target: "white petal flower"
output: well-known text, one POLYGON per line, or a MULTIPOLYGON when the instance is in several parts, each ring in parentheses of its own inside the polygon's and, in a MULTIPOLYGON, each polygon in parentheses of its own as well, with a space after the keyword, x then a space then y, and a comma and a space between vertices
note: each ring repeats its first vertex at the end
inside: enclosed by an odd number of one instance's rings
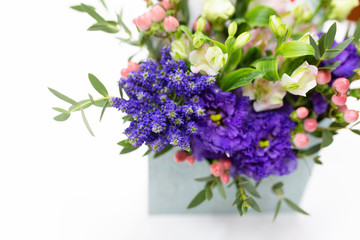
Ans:
POLYGON ((224 66, 228 58, 228 54, 223 54, 222 50, 218 47, 217 46, 209 47, 210 46, 206 44, 200 49, 192 51, 189 56, 189 60, 191 64, 191 71, 194 73, 198 73, 202 71, 209 75, 217 75, 219 72, 224 66))

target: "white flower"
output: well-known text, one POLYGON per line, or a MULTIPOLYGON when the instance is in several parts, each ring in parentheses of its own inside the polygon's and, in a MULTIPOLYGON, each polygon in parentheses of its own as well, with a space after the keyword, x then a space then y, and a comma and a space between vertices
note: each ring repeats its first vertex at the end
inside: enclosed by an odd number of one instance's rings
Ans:
POLYGON ((235 12, 235 8, 231 1, 229 0, 205 0, 204 4, 203 2, 202 16, 209 20, 213 25, 213 29, 215 26, 215 30, 222 30, 224 22, 230 18, 235 12))
POLYGON ((305 62, 292 73, 291 78, 288 74, 283 74, 281 79, 281 83, 285 90, 295 95, 307 96, 306 95, 306 93, 317 85, 316 80, 318 70, 316 66, 310 65, 305 61, 305 62))
POLYGON ((176 40, 171 43, 171 55, 175 60, 179 60, 180 59, 185 60, 188 58, 190 51, 190 44, 188 39, 183 35, 180 39, 176 40))
POLYGON ((220 69, 222 69, 226 62, 228 58, 228 54, 224 54, 220 48, 216 46, 211 47, 210 48, 208 44, 204 44, 203 47, 190 53, 189 58, 191 65, 191 71, 194 73, 198 73, 203 70, 206 74, 211 75, 216 75, 219 73, 220 69))
POLYGON ((258 78, 254 80, 254 82, 246 85, 242 87, 243 96, 248 96, 251 100, 255 100, 253 107, 256 112, 270 110, 279 108, 283 106, 283 99, 286 94, 286 92, 279 81, 276 82, 268 81, 262 78, 258 78))

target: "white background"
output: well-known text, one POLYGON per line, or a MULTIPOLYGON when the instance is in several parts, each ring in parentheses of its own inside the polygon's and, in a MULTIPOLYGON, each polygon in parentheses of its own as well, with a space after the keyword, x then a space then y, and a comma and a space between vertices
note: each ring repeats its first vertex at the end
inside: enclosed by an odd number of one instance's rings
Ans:
MULTIPOLYGON (((123 130, 120 113, 112 109, 107 110, 101 125, 98 120, 101 108, 91 109, 87 112, 96 137, 91 137, 82 123, 80 114, 74 114, 67 122, 59 123, 52 120, 56 113, 50 107, 68 107, 46 89, 50 86, 78 100, 86 99, 88 93, 96 95, 87 79, 88 71, 94 74, 108 86, 110 94, 117 95, 117 82, 121 68, 126 66, 126 59, 136 50, 125 45, 120 45, 114 37, 104 33, 85 31, 94 21, 89 17, 68 8, 79 1, 13 0, 0 2, 0 24, 1 28, 0 45, 0 98, 1 102, 0 129, 0 240, 41 239, 87 240, 98 239, 274 239, 360 239, 359 173, 360 169, 359 137, 344 130, 336 137, 333 145, 322 152, 323 166, 315 168, 301 206, 312 214, 309 218, 295 214, 287 215, 281 214, 276 222, 272 223, 272 215, 239 217, 235 216, 148 216, 147 211, 147 159, 141 157, 142 151, 124 156, 118 156, 120 148, 115 144, 124 138, 121 134, 123 130)), ((125 15, 129 21, 144 11, 145 5, 142 0, 114 0, 115 4, 109 6, 111 13, 126 4, 125 15)), ((98 0, 85 2, 100 7, 98 0)), ((352 106, 359 105, 352 101, 352 106)))

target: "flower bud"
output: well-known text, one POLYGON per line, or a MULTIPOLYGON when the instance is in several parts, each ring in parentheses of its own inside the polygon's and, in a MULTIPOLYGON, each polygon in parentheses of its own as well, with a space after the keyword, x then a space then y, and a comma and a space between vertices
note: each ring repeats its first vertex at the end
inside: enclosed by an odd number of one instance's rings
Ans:
POLYGON ((305 107, 299 107, 296 111, 296 115, 299 119, 303 119, 307 117, 309 113, 308 109, 305 107))
POLYGON ((228 174, 223 174, 220 178, 221 182, 224 183, 228 183, 230 179, 228 174))
POLYGON ((215 177, 219 177, 223 175, 224 173, 224 169, 223 165, 220 162, 216 162, 210 165, 210 169, 211 175, 212 173, 215 177))
POLYGON ((228 30, 229 37, 230 36, 234 36, 236 34, 237 30, 237 23, 233 22, 229 25, 228 30))
POLYGON ((344 78, 338 78, 333 82, 332 86, 337 92, 346 93, 349 89, 350 83, 348 79, 344 78))
POLYGON ((200 17, 196 22, 196 31, 201 32, 203 31, 206 25, 206 19, 202 17, 200 17))
POLYGON ((150 29, 152 25, 151 14, 148 12, 134 19, 133 22, 138 28, 141 31, 146 31, 150 29))
POLYGON ((357 121, 359 117, 359 115, 358 111, 354 110, 346 110, 344 114, 344 119, 346 122, 351 123, 357 121))
POLYGON ((346 105, 345 105, 338 107, 338 111, 344 114, 345 114, 345 113, 348 109, 346 105))
POLYGON ((224 165, 223 166, 225 170, 229 170, 232 164, 230 160, 228 159, 220 159, 220 163, 224 165))
POLYGON ((235 11, 235 7, 231 1, 232 0, 207 0, 203 3, 202 16, 204 17, 211 22, 214 30, 217 31, 222 31, 224 26, 224 23, 234 15, 235 11))
POLYGON ((186 157, 185 161, 190 165, 193 165, 195 161, 195 157, 193 155, 189 155, 191 156, 186 157))
POLYGON ((285 26, 282 22, 280 18, 275 15, 271 15, 269 21, 269 25, 272 32, 273 32, 276 37, 281 38, 285 36, 287 30, 285 26))
POLYGON ((245 33, 240 34, 236 39, 234 46, 235 49, 239 49, 246 45, 250 40, 251 36, 252 35, 248 32, 243 32, 245 33))
POLYGON ((311 118, 309 118, 305 120, 304 123, 304 130, 310 133, 314 132, 315 130, 316 132, 317 126, 318 124, 316 120, 311 118))
POLYGON ((166 17, 166 13, 164 9, 164 8, 159 5, 154 5, 156 6, 153 6, 150 12, 152 21, 155 22, 160 22, 166 17))
POLYGON ((331 72, 326 70, 319 70, 318 73, 316 81, 319 85, 324 85, 330 82, 331 80, 331 72))
POLYGON ((175 162, 180 163, 180 162, 184 162, 185 160, 188 156, 188 155, 185 151, 181 150, 179 151, 178 151, 174 154, 174 158, 175 162))
POLYGON ((347 100, 347 95, 344 93, 337 93, 339 94, 334 94, 331 99, 334 104, 338 106, 342 106, 345 105, 345 104, 347 100))
POLYGON ((174 7, 170 2, 170 0, 162 0, 160 3, 164 8, 168 10, 173 8, 174 7))
POLYGON ((201 48, 205 42, 204 39, 203 39, 199 37, 195 36, 193 39, 193 44, 194 48, 201 48))
POLYGON ((165 18, 164 23, 164 27, 166 32, 171 33, 176 31, 179 26, 179 22, 178 21, 175 17, 171 16, 169 16, 165 18))
POLYGON ((308 146, 309 142, 309 140, 306 134, 304 133, 297 133, 295 136, 293 141, 295 146, 298 148, 304 148, 308 146))

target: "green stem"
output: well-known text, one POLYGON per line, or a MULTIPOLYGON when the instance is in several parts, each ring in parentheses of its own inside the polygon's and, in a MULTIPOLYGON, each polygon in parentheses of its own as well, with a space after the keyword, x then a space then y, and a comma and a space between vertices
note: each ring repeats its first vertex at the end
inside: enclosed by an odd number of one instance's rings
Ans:
MULTIPOLYGON (((75 108, 68 112, 70 112, 70 113, 82 108, 87 105, 92 103, 90 100, 89 101, 83 104, 82 104, 75 108)), ((94 100, 94 102, 97 102, 103 100, 108 100, 112 97, 107 96, 109 97, 105 97, 94 100)))

